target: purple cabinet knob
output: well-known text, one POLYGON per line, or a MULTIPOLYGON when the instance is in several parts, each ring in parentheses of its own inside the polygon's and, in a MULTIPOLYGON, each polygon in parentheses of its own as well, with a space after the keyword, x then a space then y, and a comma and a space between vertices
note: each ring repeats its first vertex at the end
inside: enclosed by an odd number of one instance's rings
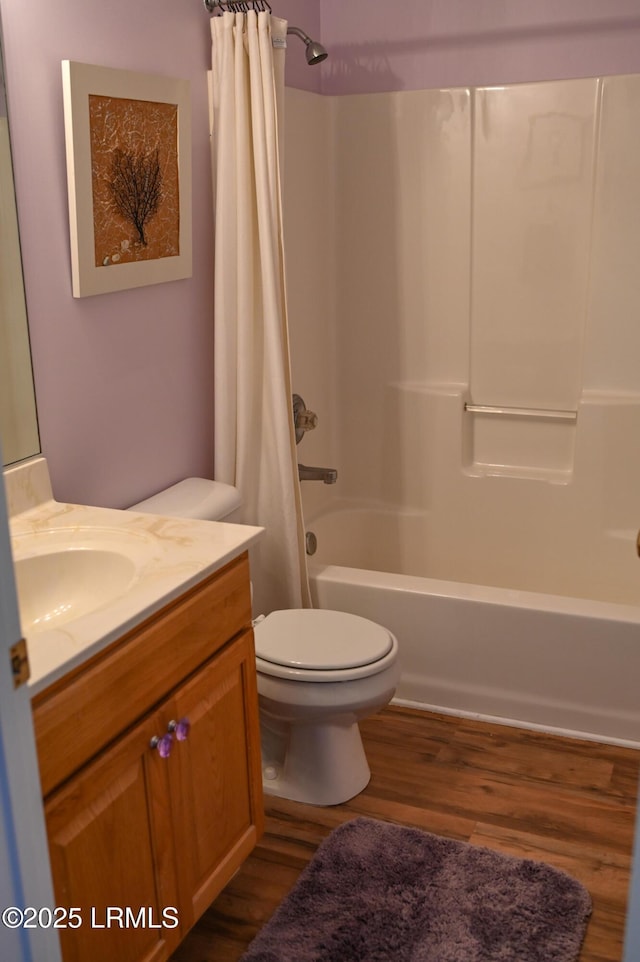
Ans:
POLYGON ((150 740, 150 748, 157 750, 161 758, 168 758, 171 752, 173 740, 173 736, 170 732, 162 736, 155 736, 150 740))
POLYGON ((179 741, 185 741, 189 735, 191 725, 189 719, 185 717, 177 721, 173 720, 169 722, 168 729, 169 733, 175 733, 176 739, 179 741))

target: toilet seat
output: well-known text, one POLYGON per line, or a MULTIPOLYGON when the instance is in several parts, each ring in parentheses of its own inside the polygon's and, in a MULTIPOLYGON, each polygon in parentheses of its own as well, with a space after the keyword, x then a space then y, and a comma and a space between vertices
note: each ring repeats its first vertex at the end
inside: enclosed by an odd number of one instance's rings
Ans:
POLYGON ((340 681, 370 676, 383 670, 396 659, 397 641, 387 629, 363 617, 343 612, 320 609, 290 609, 276 611, 254 624, 257 669, 264 674, 300 681, 340 681))

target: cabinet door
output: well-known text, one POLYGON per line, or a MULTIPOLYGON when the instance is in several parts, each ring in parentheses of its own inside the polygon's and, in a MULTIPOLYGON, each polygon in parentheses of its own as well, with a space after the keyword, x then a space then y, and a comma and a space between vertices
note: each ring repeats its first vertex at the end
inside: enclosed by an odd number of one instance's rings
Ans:
POLYGON ((171 816, 168 797, 169 758, 165 759, 149 747, 152 736, 162 734, 157 715, 143 722, 46 800, 45 807, 54 886, 58 906, 80 909, 81 926, 60 930, 64 962, 162 962, 179 942, 180 930, 175 925, 177 913, 165 911, 177 906, 174 853, 171 834, 171 816))
POLYGON ((175 720, 188 719, 191 725, 187 739, 177 743, 170 759, 173 824, 181 894, 185 897, 181 907, 181 918, 188 927, 205 911, 253 848, 263 832, 263 811, 260 746, 253 633, 248 631, 233 642, 176 692, 168 706, 175 720))

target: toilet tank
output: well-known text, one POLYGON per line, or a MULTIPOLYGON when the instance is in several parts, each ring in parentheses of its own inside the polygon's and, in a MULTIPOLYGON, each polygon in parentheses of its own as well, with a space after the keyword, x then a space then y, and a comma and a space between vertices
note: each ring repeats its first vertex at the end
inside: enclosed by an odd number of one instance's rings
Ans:
POLYGON ((239 516, 232 517, 241 505, 242 501, 239 491, 230 484, 199 478, 187 478, 130 507, 129 510, 165 516, 203 520, 226 521, 240 521, 239 516))

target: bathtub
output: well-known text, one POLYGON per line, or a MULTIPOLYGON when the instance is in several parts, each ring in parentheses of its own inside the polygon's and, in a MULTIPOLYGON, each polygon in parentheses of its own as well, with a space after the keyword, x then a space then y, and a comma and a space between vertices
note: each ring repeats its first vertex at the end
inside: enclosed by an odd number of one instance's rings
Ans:
POLYGON ((582 552, 584 564, 574 563, 568 573, 562 550, 556 565, 536 563, 523 545, 524 568, 508 555, 502 571, 479 550, 460 551, 460 545, 446 557, 424 549, 439 539, 437 525, 427 512, 395 511, 351 504, 323 511, 306 523, 317 539, 317 552, 308 558, 313 605, 356 613, 385 625, 399 638, 402 673, 395 700, 398 704, 640 748, 640 563, 635 555, 635 532, 610 531, 597 552, 582 552), (456 553, 464 556, 461 578, 453 577, 456 553))

